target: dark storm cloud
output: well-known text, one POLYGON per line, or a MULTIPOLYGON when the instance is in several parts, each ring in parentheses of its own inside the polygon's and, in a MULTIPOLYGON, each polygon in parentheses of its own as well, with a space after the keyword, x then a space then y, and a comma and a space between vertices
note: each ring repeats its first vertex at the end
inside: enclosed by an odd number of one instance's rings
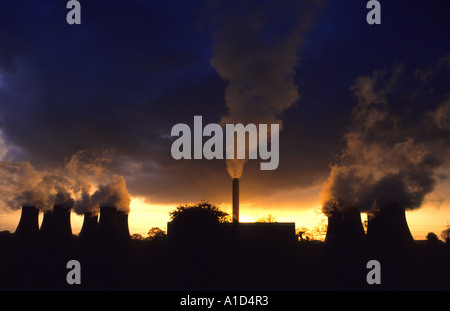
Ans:
MULTIPOLYGON (((65 23, 65 6, 60 7, 55 3, 22 5, 29 16, 25 19, 18 3, 11 6, 11 11, 3 10, 2 31, 6 43, 20 40, 20 46, 1 60, 5 83, 2 92, 2 128, 7 138, 31 152, 47 147, 54 149, 55 156, 53 160, 75 152, 85 147, 108 147, 116 145, 130 149, 148 134, 156 136, 158 128, 167 123, 163 117, 172 118, 170 111, 176 111, 192 104, 181 97, 199 85, 205 86, 202 92, 207 93, 209 69, 208 63, 203 64, 198 54, 204 51, 195 51, 195 35, 187 32, 177 24, 189 24, 189 13, 173 16, 170 8, 135 4, 130 7, 101 1, 96 3, 83 5, 83 24, 73 28, 65 23), (162 97, 169 93, 180 94, 177 100, 166 100, 162 97), (14 64, 14 72, 8 71, 9 64, 14 64), (188 90, 182 86, 187 81, 190 85, 188 90), (129 139, 137 135, 137 140, 129 139), (145 120, 140 116, 145 113, 145 120)), ((199 99, 200 104, 204 104, 204 97, 199 99)))
POLYGON ((7 43, 0 56, 2 87, 0 95, 0 119, 3 136, 11 148, 7 156, 8 159, 30 161, 37 169, 61 165, 80 150, 102 150, 111 148, 115 149, 115 161, 111 163, 112 169, 125 176, 134 194, 152 196, 156 193, 162 201, 167 194, 184 193, 182 185, 204 176, 205 170, 196 169, 197 174, 191 174, 192 167, 206 167, 199 163, 176 163, 170 156, 171 139, 167 137, 173 125, 180 122, 190 123, 194 114, 205 114, 205 121, 214 122, 225 112, 223 102, 223 83, 210 67, 205 46, 209 49, 210 37, 193 29, 193 13, 196 3, 173 2, 167 6, 160 3, 130 3, 101 1, 82 5, 82 25, 70 26, 65 23, 66 6, 53 3, 22 3, 8 4, 1 14, 1 38, 7 43), (176 185, 176 191, 160 189, 161 182, 164 187, 176 185))
MULTIPOLYGON (((214 12, 202 1, 106 1, 82 2, 82 25, 67 26, 65 2, 47 1, 32 2, 19 0, 2 2, 0 9, 0 130, 10 150, 6 158, 17 161, 29 161, 33 169, 40 172, 50 167, 62 167, 81 150, 115 150, 109 169, 125 178, 130 195, 142 195, 155 202, 183 202, 203 199, 229 201, 229 178, 226 174, 224 161, 187 160, 178 162, 170 156, 170 128, 178 123, 192 124, 194 115, 203 115, 204 124, 219 121, 229 113, 225 98, 227 85, 209 64, 213 54, 213 37, 209 22, 219 14, 224 22, 233 23, 237 3, 225 2, 222 12, 214 12), (199 19, 204 25, 198 28, 199 19)), ((273 193, 278 190, 309 186, 322 182, 329 173, 328 164, 333 161, 345 142, 340 139, 346 131, 356 99, 349 88, 358 76, 367 76, 375 70, 399 62, 417 70, 415 83, 405 81, 389 94, 403 93, 398 101, 388 101, 393 112, 406 111, 407 120, 422 120, 423 111, 428 111, 428 126, 436 128, 447 126, 446 83, 439 77, 439 71, 431 62, 448 55, 448 19, 442 4, 384 3, 382 25, 372 28, 365 24, 366 8, 350 2, 330 1, 313 15, 304 11, 299 12, 300 22, 306 21, 310 24, 304 31, 291 82, 301 95, 295 104, 276 112, 278 118, 283 121, 283 130, 280 135, 280 164, 277 170, 262 174, 255 163, 249 160, 244 177, 249 193, 273 193), (421 78, 429 86, 421 90, 415 86, 421 78), (432 97, 433 108, 423 99, 432 97), (416 99, 410 104, 408 93, 416 99)), ((267 16, 275 30, 282 33, 291 26, 276 21, 281 17, 268 10, 256 10, 267 16)), ((95 181, 96 185, 107 184, 113 177, 109 176, 103 181, 95 181)), ((268 33, 266 44, 270 47, 274 39, 268 33)), ((275 58, 285 55, 274 53, 275 58)))

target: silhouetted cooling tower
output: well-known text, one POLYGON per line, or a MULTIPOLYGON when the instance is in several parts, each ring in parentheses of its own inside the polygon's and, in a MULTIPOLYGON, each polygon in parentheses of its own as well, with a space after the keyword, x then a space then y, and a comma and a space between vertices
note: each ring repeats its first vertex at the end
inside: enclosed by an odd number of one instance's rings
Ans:
POLYGON ((238 223, 239 221, 239 179, 237 178, 233 178, 232 183, 232 202, 233 206, 232 209, 233 217, 233 221, 234 223, 238 223))
POLYGON ((15 232, 15 236, 22 239, 32 239, 37 238, 39 230, 39 226, 38 219, 39 211, 36 207, 32 206, 23 206, 20 220, 15 232))
POLYGON ((325 241, 328 243, 361 243, 364 241, 365 235, 364 229, 362 224, 359 210, 355 208, 346 208, 346 209, 335 215, 328 217, 328 224, 326 237, 325 241))
POLYGON ((98 219, 98 215, 94 215, 94 214, 90 212, 86 212, 84 215, 83 224, 79 234, 80 238, 85 239, 91 239, 96 237, 97 233, 98 219))
POLYGON ((368 216, 368 221, 367 236, 369 241, 375 243, 403 244, 412 242, 413 238, 407 223, 405 212, 405 210, 394 204, 381 208, 378 212, 368 216))
POLYGON ((102 238, 113 239, 117 237, 117 211, 115 207, 107 206, 104 206, 100 207, 100 215, 98 228, 99 230, 99 234, 102 238))
POLYGON ((44 213, 40 229, 40 236, 45 239, 51 238, 55 233, 54 224, 54 214, 52 210, 49 210, 45 212, 44 213))
POLYGON ((98 232, 100 237, 104 240, 114 240, 119 239, 123 241, 130 239, 130 236, 128 224, 128 214, 122 211, 118 211, 115 207, 106 206, 102 206, 100 209, 100 217, 98 227, 98 232))
POLYGON ((58 234, 71 237, 72 235, 71 222, 71 207, 67 207, 62 205, 55 205, 54 207, 55 225, 56 230, 57 234, 58 234))
POLYGON ((130 234, 128 224, 128 213, 126 213, 122 211, 117 211, 116 219, 117 221, 117 234, 120 239, 126 240, 130 239, 130 234))
POLYGON ((71 212, 71 208, 61 205, 55 205, 53 209, 48 211, 44 213, 44 215, 40 231, 41 237, 45 239, 58 240, 69 240, 72 236, 71 222, 70 218, 71 212))

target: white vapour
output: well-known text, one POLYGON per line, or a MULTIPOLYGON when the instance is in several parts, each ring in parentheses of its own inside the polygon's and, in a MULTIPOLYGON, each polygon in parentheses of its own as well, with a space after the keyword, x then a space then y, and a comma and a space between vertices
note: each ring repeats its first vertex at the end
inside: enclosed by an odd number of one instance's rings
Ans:
POLYGON ((391 113, 388 103, 388 96, 393 90, 402 71, 402 67, 395 67, 392 77, 386 79, 386 73, 377 70, 372 76, 359 77, 351 88, 358 101, 353 111, 353 123, 351 128, 345 135, 346 146, 342 152, 339 163, 332 165, 329 177, 324 183, 321 195, 324 207, 329 199, 339 199, 346 203, 346 207, 356 207, 363 212, 371 212, 393 204, 406 210, 419 208, 422 204, 426 195, 432 192, 436 183, 435 171, 443 162, 434 154, 430 141, 418 141, 414 134, 418 132, 414 129, 408 131, 406 136, 396 134, 401 126, 398 119, 391 113))
POLYGON ((130 208, 130 196, 126 188, 126 183, 123 176, 113 174, 106 168, 112 160, 112 151, 108 150, 100 152, 79 151, 70 158, 63 167, 41 170, 37 170, 28 162, 0 161, 0 200, 5 208, 16 210, 25 205, 32 205, 41 210, 47 210, 52 209, 54 205, 62 205, 70 207, 74 207, 74 211, 79 214, 90 212, 94 214, 98 213, 100 205, 107 205, 116 207, 120 210, 128 213, 130 208))
MULTIPOLYGON (((309 29, 315 12, 320 5, 322 1, 311 1, 307 2, 293 1, 227 1, 223 3, 219 1, 216 8, 215 20, 218 26, 213 32, 213 49, 214 55, 210 62, 218 73, 227 83, 225 99, 229 110, 227 115, 221 119, 221 125, 230 124, 278 124, 282 128, 281 114, 294 103, 300 98, 297 86, 294 81, 295 71, 298 61, 298 50, 304 39, 305 34, 309 29)), ((232 178, 241 177, 246 160, 226 160, 228 172, 232 178)))

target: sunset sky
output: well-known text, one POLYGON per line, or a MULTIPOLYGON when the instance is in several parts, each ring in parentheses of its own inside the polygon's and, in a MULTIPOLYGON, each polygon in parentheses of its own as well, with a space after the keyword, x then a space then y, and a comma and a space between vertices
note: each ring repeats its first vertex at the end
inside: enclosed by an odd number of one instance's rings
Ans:
MULTIPOLYGON (((203 116, 203 123, 277 123, 281 125, 278 169, 270 171, 259 170, 260 159, 246 161, 240 184, 241 221, 252 221, 271 214, 281 222, 295 222, 297 227, 315 228, 325 218, 318 213, 327 194, 381 189, 397 199, 397 184, 374 185, 387 176, 402 176, 406 194, 414 193, 414 202, 399 195, 398 200, 404 203, 410 228, 415 239, 424 239, 428 232, 440 233, 450 222, 450 61, 450 25, 448 1, 381 1, 381 25, 368 25, 366 21, 366 2, 321 0, 297 1, 134 1, 81 1, 81 25, 67 25, 65 1, 32 1, 14 0, 0 3, 0 161, 3 169, 0 184, 0 230, 15 231, 21 211, 9 200, 15 195, 7 182, 21 180, 10 166, 27 161, 36 172, 58 171, 74 161, 74 155, 90 155, 83 161, 100 167, 101 171, 90 170, 91 192, 95 191, 102 179, 124 178, 131 201, 129 220, 130 232, 144 234, 152 227, 165 228, 169 212, 179 205, 207 200, 231 213, 231 180, 224 160, 174 160, 170 151, 175 138, 170 135, 174 124, 183 123, 193 127, 194 116, 203 116), (357 172, 352 180, 347 174, 353 169, 357 172), (341 191, 332 183, 341 181, 341 191)), ((72 214, 73 233, 78 233, 83 217, 72 214)))

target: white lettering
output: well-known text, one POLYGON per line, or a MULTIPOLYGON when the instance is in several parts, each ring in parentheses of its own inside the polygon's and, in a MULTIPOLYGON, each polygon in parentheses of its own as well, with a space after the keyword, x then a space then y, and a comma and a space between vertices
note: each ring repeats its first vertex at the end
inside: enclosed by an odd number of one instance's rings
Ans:
MULTIPOLYGON (((246 159, 248 153, 248 159, 257 159, 259 154, 260 159, 269 161, 260 163, 260 170, 275 170, 279 164, 279 124, 270 124, 270 139, 268 139, 268 124, 262 124, 256 125, 251 123, 246 125, 240 124, 225 124, 225 137, 224 137, 223 129, 220 125, 213 123, 206 125, 203 130, 202 116, 194 116, 194 129, 193 133, 194 159, 201 159, 204 157, 209 160, 214 159, 246 159), (203 137, 211 137, 206 141, 203 145, 203 137), (223 149, 224 139, 225 138, 225 155, 223 149)), ((172 157, 177 160, 184 159, 192 159, 191 144, 192 140, 191 129, 188 125, 182 123, 172 126, 171 135, 179 137, 172 143, 171 150, 172 157)))
POLYGON ((373 269, 368 272, 368 273, 366 277, 366 280, 369 285, 377 284, 381 284, 381 266, 379 261, 375 260, 371 260, 367 263, 366 268, 369 269, 373 269))
POLYGON ((66 280, 69 285, 77 284, 81 284, 81 266, 79 261, 75 260, 71 260, 67 262, 66 267, 68 269, 72 269, 67 273, 66 280))
POLYGON ((75 0, 69 0, 66 6, 67 9, 73 9, 68 12, 66 16, 66 20, 69 25, 77 24, 81 24, 81 6, 79 2, 75 0))
POLYGON ((374 24, 381 24, 381 6, 378 0, 369 0, 366 6, 367 9, 371 9, 373 10, 369 11, 366 17, 366 19, 367 23, 371 25, 374 24))

